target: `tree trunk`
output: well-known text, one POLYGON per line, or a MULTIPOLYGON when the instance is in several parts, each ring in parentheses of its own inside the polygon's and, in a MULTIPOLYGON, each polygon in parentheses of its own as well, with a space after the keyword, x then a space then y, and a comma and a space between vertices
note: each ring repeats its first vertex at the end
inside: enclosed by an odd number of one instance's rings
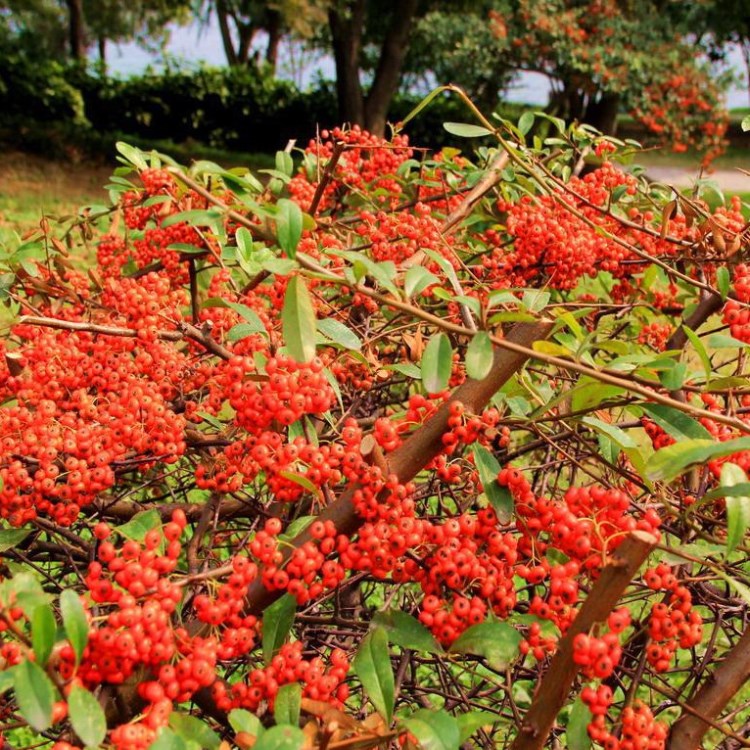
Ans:
POLYGON ((336 82, 339 119, 352 125, 365 125, 364 100, 359 74, 360 61, 365 10, 365 0, 350 0, 343 9, 339 4, 333 5, 329 11, 329 25, 332 38, 336 72, 336 82))
POLYGON ((106 49, 107 41, 106 37, 100 36, 98 40, 98 46, 99 62, 101 66, 103 71, 106 71, 106 67, 107 63, 106 58, 106 49))
POLYGON ((615 135, 617 128, 617 120, 619 112, 620 99, 620 95, 616 93, 603 93, 594 101, 592 101, 587 109, 585 119, 587 123, 593 126, 603 133, 609 135, 615 135))
POLYGON ((563 100, 563 108, 564 112, 561 116, 566 120, 575 120, 582 121, 585 110, 585 100, 584 95, 580 89, 573 83, 564 83, 563 100))
POLYGON ((418 0, 401 0, 394 9, 391 20, 381 51, 374 80, 365 104, 365 125, 373 134, 384 136, 387 115, 392 100, 398 88, 403 64, 408 49, 411 27, 418 5, 418 0))
POLYGON ((239 65, 245 65, 249 64, 250 58, 250 53, 252 42, 258 29, 250 23, 241 23, 235 19, 239 37, 239 48, 237 54, 237 60, 239 65))
POLYGON ((748 94, 750 97, 750 39, 745 39, 740 42, 740 47, 745 65, 748 78, 748 94))
POLYGON ((82 0, 66 0, 69 14, 69 49, 70 55, 73 60, 79 61, 83 60, 85 56, 84 23, 82 0))
POLYGON ((281 14, 277 11, 269 11, 269 21, 267 30, 268 34, 268 41, 266 49, 265 60, 270 67, 271 71, 275 76, 277 66, 279 46, 282 38, 282 21, 281 14))
POLYGON ((231 35, 229 24, 229 14, 224 0, 216 0, 215 7, 227 63, 231 67, 235 67, 238 63, 237 54, 235 50, 231 35))

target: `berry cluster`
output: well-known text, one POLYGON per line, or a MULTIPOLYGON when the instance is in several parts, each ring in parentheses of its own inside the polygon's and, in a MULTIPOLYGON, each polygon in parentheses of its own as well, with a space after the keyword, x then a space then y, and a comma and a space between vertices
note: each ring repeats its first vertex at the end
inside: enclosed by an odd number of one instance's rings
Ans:
POLYGON ((750 308, 746 306, 750 299, 750 268, 743 263, 735 267, 733 274, 733 286, 735 299, 728 300, 723 309, 723 322, 730 327, 730 332, 733 337, 743 342, 750 343, 750 308))
POLYGON ((311 659, 304 659, 302 641, 296 641, 282 646, 266 668, 251 670, 247 682, 237 682, 229 686, 222 682, 216 682, 212 692, 217 706, 223 710, 228 711, 234 708, 245 708, 255 712, 264 700, 272 709, 280 687, 286 684, 297 682, 303 685, 303 696, 313 700, 331 702, 339 705, 348 698, 349 688, 343 682, 348 672, 349 665, 346 653, 339 649, 333 649, 329 658, 331 665, 327 670, 322 658, 318 656, 311 659))
POLYGON ((672 332, 672 327, 668 324, 651 323, 643 326, 638 336, 639 343, 648 345, 657 351, 662 351, 666 348, 666 344, 672 332))
POLYGON ((687 587, 681 585, 669 566, 661 562, 656 568, 650 569, 644 574, 644 581, 649 588, 655 591, 668 591, 665 601, 653 604, 649 621, 649 634, 651 641, 647 649, 647 659, 656 671, 663 672, 669 669, 671 661, 678 647, 685 649, 693 647, 701 641, 703 629, 701 616, 692 606, 692 597, 687 587))
POLYGON ((578 633, 573 642, 573 658, 575 663, 582 668, 582 673, 590 679, 606 679, 611 675, 620 660, 622 652, 618 636, 630 625, 630 614, 625 608, 620 608, 609 615, 607 623, 609 631, 600 636, 591 636, 585 633, 578 633))
POLYGON ((311 141, 306 150, 306 159, 302 170, 289 181, 288 188, 291 195, 303 208, 310 205, 326 165, 332 157, 336 143, 341 143, 344 147, 331 177, 323 192, 319 207, 320 212, 335 208, 338 198, 347 192, 365 189, 368 194, 380 193, 380 202, 390 207, 397 204, 402 188, 395 176, 401 164, 411 157, 412 153, 406 136, 396 136, 389 144, 356 126, 348 130, 337 128, 321 133, 321 141, 311 141))

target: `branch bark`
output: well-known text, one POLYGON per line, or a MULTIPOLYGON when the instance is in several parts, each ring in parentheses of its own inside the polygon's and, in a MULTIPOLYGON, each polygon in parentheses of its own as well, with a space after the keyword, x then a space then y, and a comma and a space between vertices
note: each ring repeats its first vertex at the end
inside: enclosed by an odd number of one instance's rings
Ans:
POLYGON ((696 712, 685 713, 673 726, 668 739, 667 750, 695 750, 701 747, 702 738, 712 726, 703 717, 712 720, 716 718, 740 689, 750 678, 750 627, 748 627, 736 644, 729 652, 720 666, 707 678, 702 687, 687 705, 696 712))
POLYGON ((712 293, 704 296, 703 297, 693 312, 688 318, 683 320, 681 326, 675 330, 666 343, 666 348, 670 350, 675 349, 682 349, 685 345, 687 341, 687 336, 683 327, 687 327, 695 331, 713 314, 717 312, 721 309, 723 302, 720 295, 712 293))
MULTIPOLYGON (((18 324, 32 325, 56 329, 78 331, 109 336, 138 338, 138 330, 117 326, 110 326, 78 321, 70 321, 54 318, 38 316, 23 316, 19 319, 18 324)), ((225 360, 231 359, 232 353, 210 336, 210 331, 202 329, 185 321, 180 321, 177 325, 177 330, 161 330, 156 332, 157 339, 169 341, 180 341, 186 338, 193 340, 208 351, 225 360)))
POLYGON ((544 678, 512 746, 512 750, 542 750, 559 712, 566 701, 578 669, 573 660, 573 639, 580 633, 588 632, 592 625, 605 620, 641 565, 658 541, 655 537, 642 531, 635 531, 630 533, 614 554, 610 562, 603 570, 566 634, 559 643, 558 649, 544 678))

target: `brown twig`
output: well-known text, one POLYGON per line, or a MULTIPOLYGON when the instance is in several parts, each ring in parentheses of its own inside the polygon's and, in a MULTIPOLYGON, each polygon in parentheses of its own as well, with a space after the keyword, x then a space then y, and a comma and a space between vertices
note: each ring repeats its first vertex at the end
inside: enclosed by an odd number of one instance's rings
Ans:
POLYGON ((199 571, 199 567, 198 552, 204 536, 209 527, 212 517, 219 511, 221 502, 221 495, 214 493, 204 505, 199 519, 186 551, 186 556, 188 564, 188 571, 190 575, 196 575, 199 571))
POLYGON ((318 184, 307 212, 314 217, 324 193, 325 189, 330 181, 336 166, 345 148, 345 143, 342 141, 337 141, 334 146, 330 160, 329 160, 318 184))
POLYGON ((594 624, 605 620, 641 565, 658 541, 655 537, 642 531, 635 531, 630 533, 617 550, 593 587, 569 629, 559 643, 558 649, 525 717, 519 732, 512 746, 512 750, 542 750, 559 712, 566 700, 578 669, 573 660, 573 641, 577 634, 588 632, 594 624))
POLYGON ((474 207, 501 179, 501 174, 509 162, 509 156, 507 150, 498 153, 488 167, 485 175, 470 191, 461 202, 446 218, 441 227, 441 233, 445 235, 449 234, 470 214, 474 207))
MULTIPOLYGON (((111 326, 79 321, 71 321, 39 316, 20 316, 18 324, 32 325, 62 330, 68 330, 120 337, 137 338, 139 334, 137 330, 119 326, 111 326)), ((199 344, 208 351, 225 360, 231 359, 232 353, 212 338, 209 330, 194 325, 185 321, 179 321, 176 330, 160 330, 156 332, 157 339, 169 341, 178 341, 188 338, 199 344)))

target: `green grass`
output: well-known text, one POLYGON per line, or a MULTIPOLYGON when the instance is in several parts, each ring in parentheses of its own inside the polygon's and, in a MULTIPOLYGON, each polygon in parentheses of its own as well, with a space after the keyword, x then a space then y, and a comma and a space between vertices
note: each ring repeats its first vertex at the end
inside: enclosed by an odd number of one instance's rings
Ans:
POLYGON ((75 212, 79 206, 106 201, 107 195, 103 188, 113 167, 105 164, 75 164, 53 161, 40 157, 11 152, 5 154, 0 167, 0 233, 6 235, 13 230, 22 234, 36 228, 43 216, 53 218, 75 212))
MULTIPOLYGON (((682 153, 675 153, 665 147, 664 149, 649 149, 637 154, 635 158, 636 162, 645 166, 672 166, 698 169, 702 158, 700 154, 692 150, 682 153)), ((750 137, 748 137, 748 148, 742 148, 735 146, 729 146, 724 154, 713 161, 712 169, 733 169, 739 167, 750 169, 750 137)))
MULTIPOLYGON (((0 165, 0 241, 15 231, 22 234, 36 229, 43 215, 51 219, 75 213, 83 205, 109 203, 109 196, 103 188, 117 164, 113 148, 111 161, 98 163, 61 161, 19 152, 6 152, 0 165)), ((213 161, 224 167, 244 166, 254 170, 274 167, 274 155, 266 154, 228 152, 224 150, 189 144, 176 144, 169 142, 149 142, 123 136, 123 140, 144 150, 156 150, 171 157, 180 163, 187 164, 199 159, 213 161)))

